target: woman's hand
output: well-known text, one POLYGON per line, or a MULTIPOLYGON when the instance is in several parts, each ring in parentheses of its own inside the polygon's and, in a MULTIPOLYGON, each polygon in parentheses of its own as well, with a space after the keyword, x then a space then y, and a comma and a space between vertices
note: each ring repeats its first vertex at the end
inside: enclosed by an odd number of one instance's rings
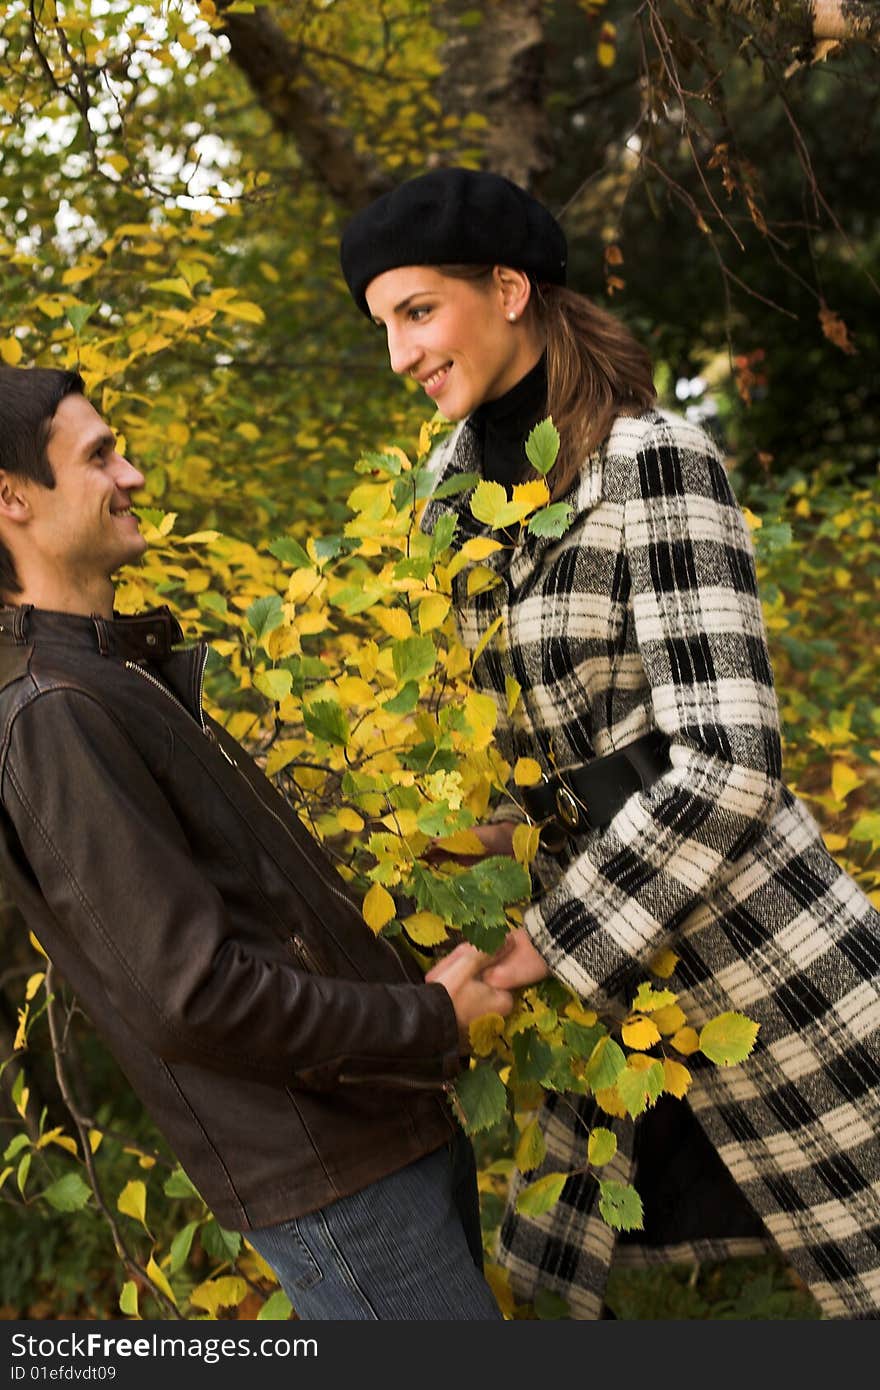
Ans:
POLYGON ((496 955, 490 958, 482 973, 482 978, 486 984, 502 990, 511 990, 536 983, 549 976, 550 971, 544 959, 532 944, 524 928, 517 928, 509 933, 504 945, 496 955))

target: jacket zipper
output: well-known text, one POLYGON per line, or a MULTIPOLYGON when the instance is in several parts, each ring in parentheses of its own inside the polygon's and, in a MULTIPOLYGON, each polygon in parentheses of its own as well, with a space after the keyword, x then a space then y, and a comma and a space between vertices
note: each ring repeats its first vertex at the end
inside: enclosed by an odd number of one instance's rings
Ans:
MULTIPOLYGON (((264 808, 281 827, 301 857, 302 851, 284 821, 259 795, 249 780, 205 723, 201 707, 202 691, 207 658, 207 649, 201 655, 201 667, 199 683, 199 726, 204 735, 238 773, 241 779, 264 808)), ((162 682, 134 662, 126 661, 125 666, 142 677, 191 717, 191 712, 162 682)), ((310 863, 311 871, 316 872, 322 883, 351 910, 354 906, 350 899, 324 875, 319 867, 310 863)), ((406 982, 411 983, 402 962, 391 944, 380 935, 377 939, 391 953, 406 982)), ((324 969, 317 969, 313 973, 324 975, 324 969)))
POLYGON ((363 1076, 340 1073, 337 1078, 338 1082, 344 1084, 373 1084, 381 1082, 386 1082, 400 1088, 406 1088, 447 1092, 451 1091, 453 1083, 448 1081, 440 1083, 429 1081, 396 1076, 389 1074, 373 1073, 363 1076))

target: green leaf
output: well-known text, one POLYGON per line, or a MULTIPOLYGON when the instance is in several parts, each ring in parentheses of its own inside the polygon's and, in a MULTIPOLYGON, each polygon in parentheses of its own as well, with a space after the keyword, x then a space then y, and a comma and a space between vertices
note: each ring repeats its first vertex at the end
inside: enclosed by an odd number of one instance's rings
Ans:
POLYGON ((350 738, 350 728, 344 712, 337 701, 318 701, 309 706, 303 706, 303 719, 306 729, 318 738, 345 748, 350 738))
POLYGON ((553 1207, 560 1197, 568 1177, 566 1173, 550 1173, 523 1188, 516 1199, 516 1210, 523 1215, 535 1217, 543 1214, 553 1207))
POLYGON ((281 537, 271 542, 268 547, 271 554, 278 560, 295 568, 312 568, 312 562, 304 548, 294 539, 290 537, 281 537))
POLYGON ((572 508, 569 504, 560 502, 544 507, 531 518, 528 524, 529 533, 536 536, 556 539, 560 537, 569 529, 572 519, 572 508))
POLYGON ((555 463, 559 452, 560 444, 560 436, 551 418, 548 417, 537 424, 528 435, 525 447, 526 456, 534 468, 542 475, 546 475, 555 463))
POLYGON ((277 668, 258 672, 254 675, 253 684, 258 691, 274 702, 279 703, 291 693, 293 678, 289 669, 277 668))
POLYGON ((399 476, 402 469, 402 461, 399 456, 387 453, 365 452, 354 466, 354 471, 359 474, 372 473, 378 471, 388 476, 399 476))
POLYGON ((430 555, 432 560, 449 547, 452 542, 459 520, 453 515, 448 513, 439 518, 431 536, 430 555))
POLYGON ((81 333, 82 329, 100 305, 96 303, 92 304, 80 304, 69 306, 65 310, 65 316, 78 338, 81 333))
POLYGON ((441 500, 461 493, 476 487, 482 481, 479 473, 466 473, 451 476, 438 486, 431 495, 434 499, 441 500))
POLYGON ((269 634, 284 622, 281 597, 277 594, 270 594, 262 597, 254 601, 246 611, 246 619, 261 643, 269 634))
POLYGON ((217 1221, 212 1219, 203 1226, 200 1232, 200 1242, 205 1252, 211 1259, 224 1262, 235 1260, 241 1251, 242 1237, 238 1232, 229 1231, 221 1227, 217 1221))
POLYGON ((138 1303, 138 1290, 135 1281, 129 1280, 124 1283, 119 1297, 119 1308, 124 1314, 137 1318, 139 1314, 138 1303))
MULTIPOLYGON (((531 880, 527 869, 507 854, 502 856, 490 856, 481 860, 470 869, 465 877, 472 883, 489 887, 503 904, 514 904, 527 899, 531 890, 531 880)), ((467 883, 463 891, 468 892, 467 883)))
POLYGON ((547 1289, 539 1289, 536 1294, 533 1303, 535 1313, 537 1320, 555 1320, 570 1319, 571 1315, 569 1306, 564 1297, 555 1291, 547 1289))
POLYGON ((600 1190, 599 1211, 606 1223, 614 1229, 623 1231, 643 1229, 643 1205, 638 1193, 631 1185, 609 1180, 600 1180, 599 1185, 600 1190))
POLYGON ((626 1057, 619 1045, 612 1038, 605 1036, 596 1044, 585 1071, 585 1077, 589 1085, 594 1091, 602 1090, 614 1085, 626 1066, 626 1057))
POLYGON ((738 1012, 725 1012, 705 1024, 699 1035, 700 1051, 718 1066, 730 1066, 742 1062, 752 1051, 760 1026, 738 1012))
POLYGON ((166 1195, 173 1198, 189 1198, 193 1197, 201 1200, 200 1195, 183 1169, 179 1165, 164 1183, 163 1190, 166 1195))
POLYGON ((859 817, 855 822, 850 832, 850 839, 859 842, 869 842, 873 844, 880 844, 880 813, 870 812, 859 817))
POLYGON ((401 691, 395 696, 383 703, 382 708, 387 711, 394 714, 404 714, 409 713, 418 705, 419 695, 419 685, 415 680, 406 683, 401 691))
POLYGON ((616 1079, 616 1089, 629 1114, 634 1118, 639 1115, 658 1098, 663 1088, 664 1076, 662 1062, 658 1060, 642 1071, 628 1066, 616 1079))
POLYGON ((512 1041, 512 1046, 518 1080, 540 1082, 545 1078, 550 1067, 552 1055, 550 1046, 539 1037, 533 1028, 515 1035, 512 1041))
POLYGON ((288 1320, 292 1312, 292 1306, 288 1297, 280 1288, 268 1298, 257 1315, 257 1320, 288 1320))
POLYGON ((406 557, 395 563, 392 574, 395 580, 407 578, 415 578, 423 582, 431 571, 432 565, 432 560, 430 556, 423 556, 419 557, 406 557))
POLYGON ((25 1133, 19 1133, 11 1140, 6 1149, 3 1156, 5 1161, 11 1161, 25 1148, 29 1146, 31 1142, 29 1136, 25 1133))
POLYGON ((481 1063, 462 1074, 455 1083, 454 1091, 464 1117, 464 1128, 469 1135, 491 1128, 506 1114, 507 1102, 507 1093, 504 1085, 495 1071, 489 1064, 481 1063))
POLYGON ((665 989, 656 989, 648 982, 643 982, 639 987, 631 1005, 631 1013, 647 1013, 664 1008, 676 1001, 677 995, 672 991, 665 989))
POLYGON ((433 671, 436 661, 437 653, 433 638, 429 635, 411 637, 393 642, 392 648, 392 660, 397 679, 402 685, 411 681, 418 681, 426 677, 433 671))
POLYGON ((20 1193, 24 1195, 28 1176, 33 1156, 33 1152, 29 1151, 20 1159, 17 1169, 16 1180, 20 1193))
POLYGON ((591 1165, 597 1167, 608 1163, 616 1154, 618 1145, 616 1136, 613 1132, 602 1126, 596 1126, 591 1130, 588 1142, 588 1160, 591 1165))
POLYGON ((175 1274, 186 1264, 190 1251, 195 1232, 199 1225, 199 1221, 193 1221, 186 1224, 173 1238, 170 1249, 170 1274, 175 1274))
POLYGON ((55 1210, 62 1212, 71 1212, 82 1209, 88 1203, 91 1196, 91 1189, 76 1171, 66 1174, 48 1187, 41 1195, 55 1210))
POLYGON ((599 1022, 592 1026, 587 1026, 567 1019, 563 1024, 563 1037, 566 1044, 577 1057, 585 1059, 590 1058, 597 1044, 602 1037, 607 1036, 607 1028, 599 1022))

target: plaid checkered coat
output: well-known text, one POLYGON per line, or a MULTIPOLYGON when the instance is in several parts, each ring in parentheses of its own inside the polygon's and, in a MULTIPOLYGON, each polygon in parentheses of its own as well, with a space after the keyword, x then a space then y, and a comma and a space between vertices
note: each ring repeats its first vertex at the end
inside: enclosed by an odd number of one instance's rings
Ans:
MULTIPOLYGON (((646 791, 632 796, 606 828, 581 835, 562 864, 538 857, 542 889, 524 916, 528 934, 555 974, 589 1003, 621 1012, 659 947, 672 946, 681 960, 670 983, 695 1025, 724 1010, 742 1010, 761 1025, 756 1051, 743 1066, 723 1070, 697 1058, 688 1103, 771 1236, 831 1317, 876 1317, 880 1300, 880 1231, 878 913, 827 853, 817 824, 783 784, 777 708, 747 528, 714 445, 700 429, 678 417, 651 409, 637 418, 619 418, 604 445, 585 464, 571 493, 575 522, 560 540, 531 538, 488 559, 502 582, 469 598, 466 569, 456 577, 454 599, 461 638, 472 650, 499 614, 504 626, 475 664, 475 680, 498 704, 498 743, 505 757, 534 756, 547 772, 609 753, 658 726, 671 740, 671 768, 646 791), (511 718, 506 713, 505 676, 518 681, 523 697, 511 718)), ((555 1208, 537 1220, 515 1214, 516 1179, 501 1234, 499 1254, 519 1298, 545 1287, 563 1294, 576 1318, 598 1317, 616 1238, 598 1215, 596 1181, 572 1177, 555 1208)), ((580 1167, 594 1110, 590 1099, 552 1096, 543 1109, 548 1156, 540 1172, 580 1167)), ((481 468, 474 431, 465 423, 439 446, 431 462, 437 481, 481 468)), ((470 515, 467 494, 427 504, 422 524, 430 532, 444 511, 457 514, 459 541, 484 529, 470 515)), ((599 1116, 618 1131, 619 1154, 602 1175, 628 1180, 633 1124, 599 1116)), ((706 1243, 666 1250, 665 1258, 718 1258, 747 1249, 706 1243)))

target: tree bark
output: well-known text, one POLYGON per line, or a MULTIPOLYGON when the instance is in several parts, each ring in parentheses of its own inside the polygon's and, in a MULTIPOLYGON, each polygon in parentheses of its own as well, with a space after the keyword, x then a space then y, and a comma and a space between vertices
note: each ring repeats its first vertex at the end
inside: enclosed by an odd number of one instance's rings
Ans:
POLYGON ((474 15, 474 0, 445 0, 432 17, 438 29, 446 36, 443 50, 444 70, 437 84, 437 96, 446 111, 463 118, 470 113, 482 114, 488 125, 473 133, 484 151, 484 165, 529 188, 552 163, 549 124, 544 105, 544 38, 541 0, 486 0, 480 25, 462 24, 462 15, 474 15))
POLYGON ((326 187, 335 200, 353 212, 384 192, 392 182, 374 162, 357 153, 351 133, 334 119, 332 92, 319 86, 306 74, 295 47, 266 7, 259 7, 252 13, 226 13, 230 0, 217 0, 217 11, 224 14, 224 30, 231 44, 231 58, 242 71, 264 110, 268 113, 277 129, 294 140, 304 164, 315 179, 326 187))

